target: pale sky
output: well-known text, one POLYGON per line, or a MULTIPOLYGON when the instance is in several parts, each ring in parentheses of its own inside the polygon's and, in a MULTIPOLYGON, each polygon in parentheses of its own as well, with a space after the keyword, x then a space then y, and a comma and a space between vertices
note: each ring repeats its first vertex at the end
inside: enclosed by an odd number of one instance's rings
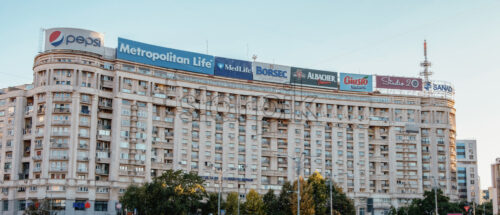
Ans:
POLYGON ((255 53, 259 61, 349 73, 380 74, 408 76, 417 76, 421 69, 419 64, 423 58, 422 41, 427 38, 429 59, 432 63, 433 79, 452 82, 456 88, 457 138, 473 138, 478 140, 479 173, 481 178, 481 188, 491 186, 490 165, 496 157, 500 157, 500 142, 496 136, 500 114, 494 110, 500 106, 498 92, 500 92, 500 1, 489 0, 477 1, 464 0, 446 1, 431 0, 413 1, 384 0, 372 1, 260 1, 139 1, 91 1, 65 1, 15 1, 3 2, 0 11, 0 88, 32 82, 32 71, 33 59, 39 49, 39 28, 64 27, 77 27, 105 33, 105 46, 116 47, 118 36, 152 44, 173 48, 206 53, 208 40, 208 54, 239 59, 247 59, 255 53))

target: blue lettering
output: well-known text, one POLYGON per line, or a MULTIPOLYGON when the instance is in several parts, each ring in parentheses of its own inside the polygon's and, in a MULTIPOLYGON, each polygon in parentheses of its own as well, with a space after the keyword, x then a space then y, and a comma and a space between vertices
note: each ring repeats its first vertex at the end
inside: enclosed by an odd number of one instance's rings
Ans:
POLYGON ((259 66, 257 66, 256 69, 256 74, 264 75, 268 76, 279 77, 287 78, 286 73, 286 71, 281 70, 277 70, 262 68, 259 66))

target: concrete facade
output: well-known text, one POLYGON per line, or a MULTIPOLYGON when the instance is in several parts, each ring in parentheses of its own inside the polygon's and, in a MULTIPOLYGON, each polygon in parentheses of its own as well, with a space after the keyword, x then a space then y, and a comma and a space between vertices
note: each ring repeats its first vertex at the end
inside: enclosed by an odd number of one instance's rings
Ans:
POLYGON ((462 201, 480 203, 480 195, 481 193, 479 180, 477 162, 477 144, 476 140, 457 140, 456 144, 457 162, 457 175, 458 191, 459 197, 462 201))
POLYGON ((492 186, 489 190, 489 194, 491 199, 492 199, 493 209, 494 215, 500 214, 500 210, 499 212, 500 206, 500 196, 499 198, 500 192, 500 158, 497 158, 494 164, 491 165, 492 170, 491 175, 492 173, 492 186))
MULTIPOLYGON (((391 206, 397 207, 422 196, 423 192, 437 185, 453 200, 457 200, 457 161, 455 147, 455 112, 453 99, 428 96, 335 91, 310 87, 294 87, 256 81, 250 82, 149 66, 78 51, 52 51, 38 54, 34 60, 32 84, 5 89, 0 96, 0 163, 2 214, 22 214, 23 205, 49 198, 57 214, 114 214, 116 203, 129 184, 147 182, 167 169, 191 171, 208 178, 218 175, 217 171, 224 170, 223 192, 247 192, 251 188, 263 193, 270 189, 278 191, 283 183, 297 179, 294 157, 303 152, 301 175, 306 177, 316 171, 333 180, 355 201, 356 209, 366 211, 367 198, 374 198, 375 214, 385 214, 391 206), (91 207, 82 211, 76 211, 72 203, 76 201, 90 203, 91 207)), ((208 190, 217 190, 218 184, 209 178, 205 184, 208 190)))

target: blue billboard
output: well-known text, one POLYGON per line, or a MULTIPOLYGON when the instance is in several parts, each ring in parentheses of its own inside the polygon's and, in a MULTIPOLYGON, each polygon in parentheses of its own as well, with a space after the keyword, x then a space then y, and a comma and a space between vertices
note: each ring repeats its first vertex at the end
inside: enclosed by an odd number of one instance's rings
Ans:
POLYGON ((373 80, 372 75, 353 74, 347 73, 340 73, 340 90, 350 91, 365 92, 372 92, 373 90, 373 80))
POLYGON ((214 74, 214 57, 207 55, 191 52, 168 48, 152 45, 122 38, 118 38, 118 47, 116 51, 116 55, 117 59, 121 59, 129 61, 167 68, 182 70, 212 75, 214 74))
POLYGON ((217 76, 222 76, 226 77, 242 79, 247 80, 253 80, 252 67, 252 63, 248 61, 244 61, 240 60, 224 58, 220 57, 215 57, 215 61, 214 74, 217 76))

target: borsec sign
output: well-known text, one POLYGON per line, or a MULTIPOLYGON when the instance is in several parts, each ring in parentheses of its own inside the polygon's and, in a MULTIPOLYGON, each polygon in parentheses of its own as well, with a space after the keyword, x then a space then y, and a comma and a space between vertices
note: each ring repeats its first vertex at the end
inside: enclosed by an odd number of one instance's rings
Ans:
POLYGON ((44 51, 58 49, 66 49, 73 50, 86 51, 102 55, 104 54, 104 38, 103 34, 96 32, 82 29, 72 28, 54 28, 50 29, 45 29, 45 47, 44 51))

